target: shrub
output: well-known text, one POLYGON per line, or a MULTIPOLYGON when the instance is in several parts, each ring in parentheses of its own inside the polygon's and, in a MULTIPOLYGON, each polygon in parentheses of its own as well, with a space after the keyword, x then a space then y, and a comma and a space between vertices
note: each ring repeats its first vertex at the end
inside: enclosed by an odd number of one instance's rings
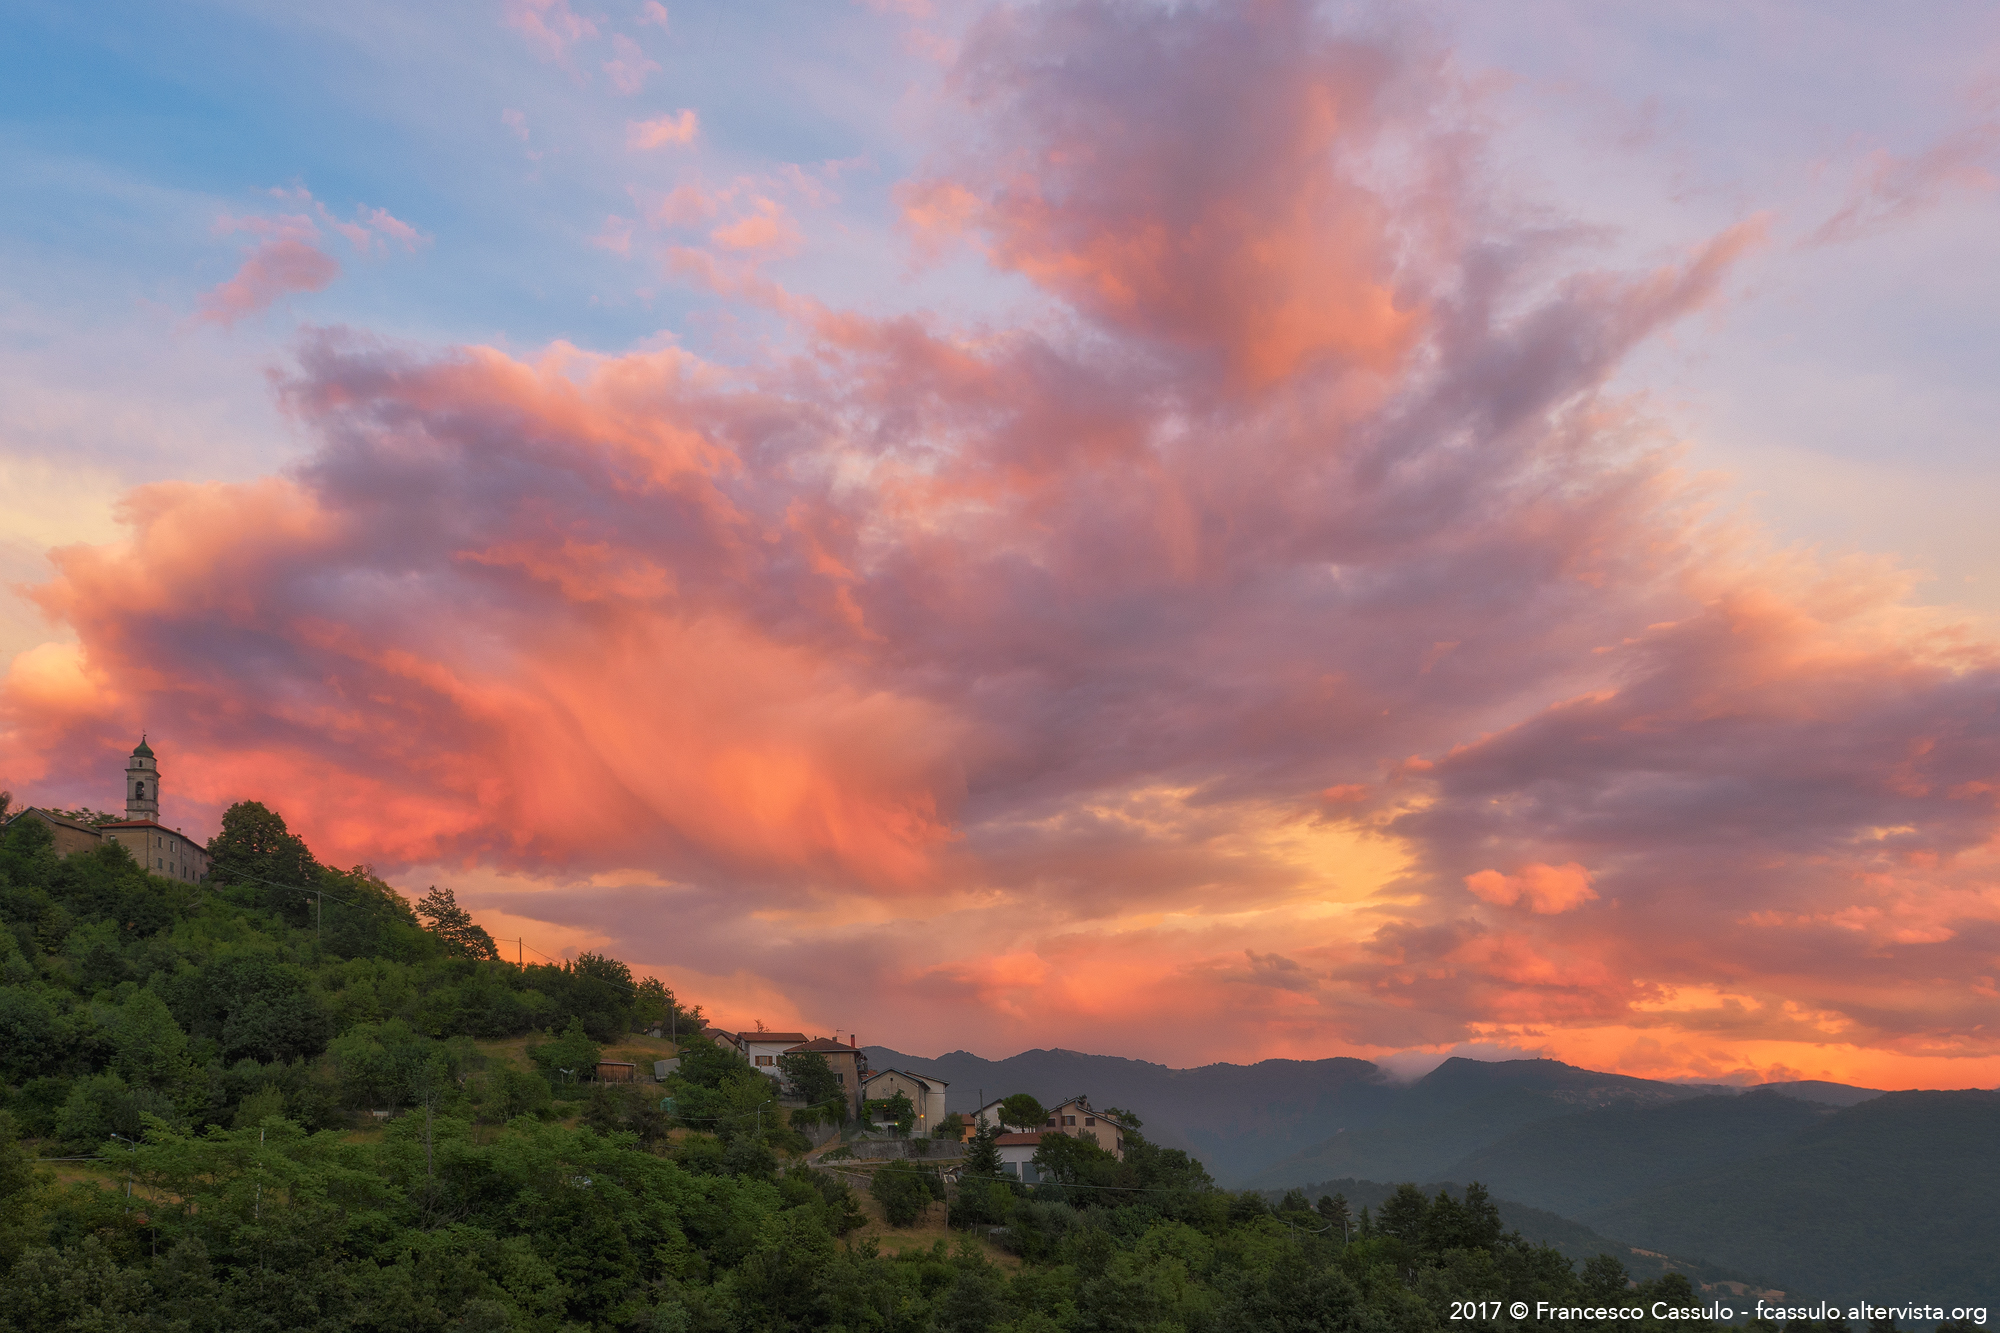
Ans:
POLYGON ((892 1226, 907 1227, 918 1221, 929 1202, 945 1198, 942 1180, 935 1171, 921 1167, 907 1161, 892 1161, 877 1171, 870 1185, 870 1193, 883 1207, 885 1218, 892 1226))

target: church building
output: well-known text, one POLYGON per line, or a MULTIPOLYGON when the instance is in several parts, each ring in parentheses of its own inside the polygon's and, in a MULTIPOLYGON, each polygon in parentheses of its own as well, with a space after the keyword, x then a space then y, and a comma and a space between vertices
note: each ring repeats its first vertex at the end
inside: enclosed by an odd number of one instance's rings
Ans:
POLYGON ((59 854, 65 856, 92 849, 106 838, 123 846, 153 875, 190 882, 201 881, 209 871, 210 857, 202 843, 160 822, 161 779, 156 756, 144 736, 126 763, 125 820, 93 825, 33 806, 20 812, 15 818, 36 817, 51 827, 59 854))

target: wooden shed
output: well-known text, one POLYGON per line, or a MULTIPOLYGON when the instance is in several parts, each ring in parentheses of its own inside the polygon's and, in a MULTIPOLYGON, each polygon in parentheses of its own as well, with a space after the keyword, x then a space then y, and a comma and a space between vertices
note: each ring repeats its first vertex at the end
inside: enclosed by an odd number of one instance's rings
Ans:
POLYGON ((611 1061, 600 1061, 596 1067, 596 1076, 599 1082, 636 1082, 638 1077, 637 1065, 631 1062, 611 1061))

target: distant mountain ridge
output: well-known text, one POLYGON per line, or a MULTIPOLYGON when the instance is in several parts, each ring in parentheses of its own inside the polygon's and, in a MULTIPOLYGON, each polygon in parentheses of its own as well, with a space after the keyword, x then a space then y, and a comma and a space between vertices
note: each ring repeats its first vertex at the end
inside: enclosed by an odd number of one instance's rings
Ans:
MULTIPOLYGON (((1219 1063, 1185 1069, 1144 1061, 1058 1049, 1034 1049, 996 1062, 961 1050, 926 1058, 872 1045, 864 1048, 873 1067, 928 1073, 949 1082, 948 1108, 969 1112, 986 1099, 1021 1091, 1052 1102, 1083 1092, 1098 1106, 1124 1106, 1141 1114, 1154 1139, 1195 1153, 1226 1186, 1284 1187, 1305 1180, 1351 1177, 1389 1181, 1443 1179, 1459 1158, 1536 1121, 1617 1104, 1649 1105, 1741 1091, 1728 1086, 1679 1084, 1587 1070, 1552 1060, 1484 1062, 1452 1057, 1414 1082, 1401 1082, 1370 1061, 1341 1057, 1310 1061, 1268 1060, 1246 1065, 1219 1063)), ((1765 1086, 1797 1098, 1843 1104, 1879 1095, 1878 1091, 1818 1082, 1765 1086)))

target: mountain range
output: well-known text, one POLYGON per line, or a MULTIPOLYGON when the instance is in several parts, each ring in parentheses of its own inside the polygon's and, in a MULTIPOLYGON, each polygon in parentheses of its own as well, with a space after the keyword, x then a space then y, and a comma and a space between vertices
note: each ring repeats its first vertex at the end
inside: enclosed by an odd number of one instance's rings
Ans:
POLYGON ((1480 1182, 1513 1210, 1542 1210, 1541 1231, 1575 1225, 1574 1245, 1617 1236, 1619 1251, 1660 1252, 1812 1299, 2000 1301, 2000 1209, 2000 1093, 1979 1090, 1892 1092, 1813 1080, 1751 1087, 1670 1083, 1586 1070, 1551 1060, 1479 1061, 1452 1058, 1415 1081, 1399 1082, 1370 1062, 1343 1058, 1174 1069, 1149 1062, 1040 1049, 995 1062, 962 1051, 931 1059, 868 1047, 872 1067, 905 1069, 950 1081, 949 1108, 969 1111, 985 1099, 1025 1091, 1048 1103, 1082 1093, 1098 1106, 1134 1109, 1157 1141, 1194 1152, 1224 1185, 1269 1190, 1346 1180, 1357 1203, 1397 1182, 1480 1182))
MULTIPOLYGON (((1443 1179, 1461 1158, 1530 1123, 1597 1108, 1651 1106, 1705 1097, 1734 1096, 1743 1090, 1721 1085, 1671 1083, 1587 1070, 1552 1060, 1479 1061, 1453 1057, 1415 1081, 1400 1081, 1370 1061, 1341 1057, 1313 1061, 1267 1060, 1248 1065, 1219 1063, 1184 1070, 1144 1061, 1058 1049, 1036 1049, 995 1062, 960 1050, 931 1059, 873 1045, 864 1049, 871 1067, 931 1075, 949 1083, 948 1109, 968 1112, 994 1097, 1025 1091, 1048 1104, 1084 1093, 1099 1107, 1123 1106, 1140 1114, 1154 1140, 1191 1151, 1226 1185, 1266 1188, 1345 1177, 1392 1181, 1443 1179)), ((1764 1085, 1764 1089, 1802 1101, 1845 1107, 1881 1094, 1877 1090, 1808 1081, 1764 1085)))

